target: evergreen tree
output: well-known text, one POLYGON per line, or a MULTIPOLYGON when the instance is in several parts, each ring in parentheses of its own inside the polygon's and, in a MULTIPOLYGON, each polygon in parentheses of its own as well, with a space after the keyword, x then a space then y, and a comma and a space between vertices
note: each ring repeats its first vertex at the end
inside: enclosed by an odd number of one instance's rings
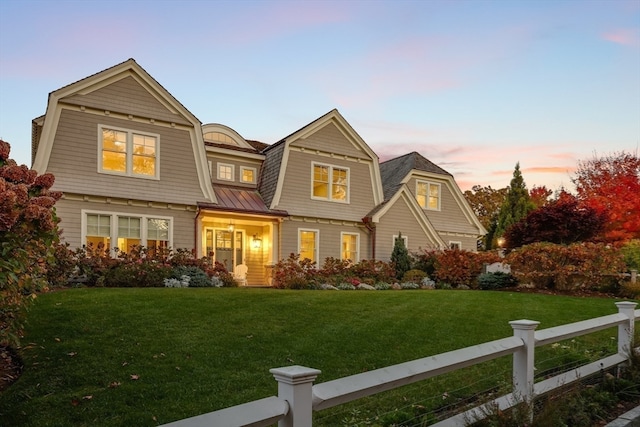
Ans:
POLYGON ((404 275, 408 271, 411 269, 411 262, 409 254, 407 249, 404 243, 401 233, 399 232, 398 236, 395 240, 394 247, 391 256, 391 261, 395 264, 396 278, 400 280, 404 275))
POLYGON ((501 207, 495 230, 492 237, 494 242, 499 238, 502 237, 506 230, 527 216, 535 207, 531 200, 530 195, 520 171, 519 161, 515 167, 512 179, 509 186, 507 196, 501 207))

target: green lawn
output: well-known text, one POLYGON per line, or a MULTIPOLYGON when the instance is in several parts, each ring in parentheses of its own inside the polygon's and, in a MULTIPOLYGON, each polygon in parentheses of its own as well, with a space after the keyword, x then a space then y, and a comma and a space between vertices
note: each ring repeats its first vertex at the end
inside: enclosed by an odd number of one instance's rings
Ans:
MULTIPOLYGON (((25 366, 23 377, 0 396, 0 426, 91 426, 156 425, 277 394, 277 384, 269 372, 269 368, 302 364, 322 371, 316 382, 320 382, 513 335, 509 320, 526 319, 541 321, 540 329, 617 312, 614 300, 484 291, 293 291, 262 289, 127 289, 73 289, 41 295, 32 306, 22 352, 25 366)), ((317 425, 349 424, 343 418, 373 416, 376 409, 392 410, 400 406, 393 399, 419 401, 458 387, 454 381, 469 382, 469 376, 509 378, 510 362, 508 358, 488 367, 481 367, 430 386, 401 390, 387 396, 319 413, 317 425)), ((615 349, 615 342, 596 345, 615 349)), ((613 332, 604 331, 605 342, 613 332)))

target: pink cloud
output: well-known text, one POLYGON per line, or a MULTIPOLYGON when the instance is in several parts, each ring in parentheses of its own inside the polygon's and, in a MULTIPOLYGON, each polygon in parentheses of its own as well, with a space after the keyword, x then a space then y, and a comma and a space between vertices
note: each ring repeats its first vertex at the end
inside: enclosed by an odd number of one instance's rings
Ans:
POLYGON ((603 39, 614 43, 626 46, 630 46, 635 47, 640 46, 640 33, 638 29, 616 29, 602 34, 603 39))

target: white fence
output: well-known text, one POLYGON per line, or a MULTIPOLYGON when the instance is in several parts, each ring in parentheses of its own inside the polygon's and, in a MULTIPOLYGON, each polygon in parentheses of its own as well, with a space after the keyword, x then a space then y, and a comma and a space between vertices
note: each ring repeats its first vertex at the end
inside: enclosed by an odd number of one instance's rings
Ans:
MULTIPOLYGON (((617 302, 618 313, 574 323, 536 331, 539 321, 521 320, 509 322, 515 332, 513 336, 449 352, 423 358, 314 385, 314 381, 321 370, 300 366, 276 368, 270 370, 278 384, 278 395, 167 424, 164 427, 213 427, 268 426, 278 422, 278 427, 312 427, 312 412, 322 410, 375 394, 507 355, 513 354, 513 386, 512 393, 493 400, 492 404, 503 410, 568 384, 626 361, 631 350, 635 321, 640 318, 640 310, 635 310, 636 302, 617 302), (618 353, 534 384, 534 365, 535 347, 550 344, 616 326, 618 327, 618 353)), ((480 406, 440 422, 433 426, 464 426, 468 419, 481 419, 483 412, 480 406)))

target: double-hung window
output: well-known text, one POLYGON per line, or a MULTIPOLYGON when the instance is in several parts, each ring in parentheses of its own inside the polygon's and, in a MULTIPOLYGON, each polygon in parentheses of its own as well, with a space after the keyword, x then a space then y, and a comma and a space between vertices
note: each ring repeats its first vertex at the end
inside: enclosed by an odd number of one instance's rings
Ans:
POLYGON ((423 209, 432 210, 440 210, 441 202, 441 188, 440 184, 424 181, 416 181, 416 198, 418 203, 423 209))
POLYGON ((251 184, 255 183, 256 177, 256 169, 254 168, 244 167, 240 167, 240 178, 241 182, 246 183, 251 183, 251 184))
POLYGON ((341 260, 349 260, 354 263, 359 262, 359 233, 341 233, 341 260))
POLYGON ((99 172, 112 174, 155 179, 159 178, 159 164, 158 160, 159 146, 159 136, 157 135, 103 126, 99 126, 99 172))
POLYGON ((217 163, 217 179, 227 181, 234 181, 234 174, 235 170, 234 165, 231 164, 217 163))
POLYGON ((299 229, 298 240, 298 247, 300 256, 300 260, 308 259, 314 262, 318 262, 318 254, 319 232, 318 230, 304 229, 299 229))
POLYGON ((317 163, 312 163, 312 198, 317 199, 349 203, 349 169, 347 168, 317 163))
POLYGON ((130 252, 134 246, 143 246, 151 253, 160 250, 165 250, 171 248, 172 230, 172 218, 166 217, 146 216, 114 213, 83 211, 83 240, 86 245, 96 248, 100 245, 107 249, 111 249, 115 247, 124 252, 130 252))

